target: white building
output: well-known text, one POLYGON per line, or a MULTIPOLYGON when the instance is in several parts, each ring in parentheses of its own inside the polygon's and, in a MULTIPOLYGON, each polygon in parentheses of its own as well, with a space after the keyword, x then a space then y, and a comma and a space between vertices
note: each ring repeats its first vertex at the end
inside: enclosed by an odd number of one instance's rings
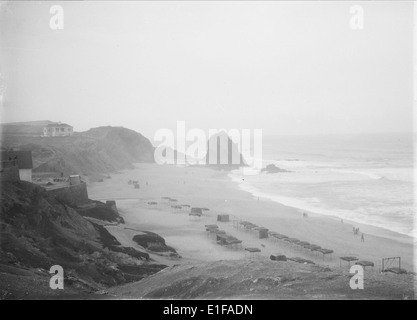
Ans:
POLYGON ((58 122, 60 123, 56 123, 48 124, 48 125, 44 127, 43 132, 45 137, 65 136, 72 136, 73 134, 73 127, 67 124, 58 122))

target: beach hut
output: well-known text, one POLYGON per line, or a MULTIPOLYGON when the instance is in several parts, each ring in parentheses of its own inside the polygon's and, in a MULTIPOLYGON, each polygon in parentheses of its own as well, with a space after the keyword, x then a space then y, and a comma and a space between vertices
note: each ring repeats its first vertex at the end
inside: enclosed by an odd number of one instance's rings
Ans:
POLYGON ((246 221, 242 221, 241 224, 241 226, 242 224, 244 229, 249 231, 253 230, 258 227, 258 226, 250 222, 246 221))
POLYGON ((214 228, 208 228, 209 232, 209 235, 214 237, 214 239, 216 239, 217 242, 217 236, 220 235, 224 235, 227 233, 223 230, 222 230, 214 228))
POLYGON ((304 247, 308 249, 312 252, 317 251, 323 248, 320 247, 320 246, 312 244, 308 245, 310 246, 306 246, 304 247))
POLYGON ((240 224, 241 220, 236 217, 237 216, 232 215, 231 218, 233 228, 234 228, 238 229, 240 226, 240 224))
POLYGON ((235 247, 240 248, 242 243, 242 242, 243 241, 236 238, 232 238, 234 239, 230 239, 227 241, 227 245, 232 247, 233 248, 235 247))
POLYGON ((260 228, 258 229, 259 235, 259 239, 269 238, 268 237, 268 229, 264 228, 260 228))
POLYGON ((218 229, 218 226, 215 224, 207 224, 209 225, 205 225, 206 229, 218 229))
POLYGON ((356 257, 352 256, 346 256, 344 257, 340 257, 340 267, 342 263, 342 261, 348 262, 348 266, 350 267, 351 262, 360 260, 356 257))
POLYGON ((227 214, 220 214, 218 215, 217 216, 217 221, 222 222, 229 222, 229 215, 227 214))
POLYGON ((216 234, 216 239, 217 243, 223 245, 227 245, 229 240, 235 239, 235 238, 231 236, 226 234, 226 233, 222 234, 216 234))
POLYGON ((297 242, 301 241, 295 238, 290 238, 286 237, 288 238, 283 238, 283 241, 285 241, 291 244, 295 243, 293 242, 297 242))
POLYGON ((286 256, 281 254, 274 253, 270 255, 270 259, 274 261, 287 261, 287 260, 286 256))
POLYGON ((192 207, 191 210, 190 216, 191 214, 193 215, 197 215, 201 216, 202 214, 202 209, 197 207, 192 207))
POLYGON ((297 246, 295 247, 300 248, 303 246, 300 246, 300 243, 303 241, 296 239, 292 241, 291 244, 297 246))
POLYGON ((362 260, 358 261, 354 264, 356 265, 360 265, 361 266, 365 269, 367 267, 372 267, 372 268, 374 267, 374 263, 370 261, 362 260))
POLYGON ((245 249, 245 253, 248 252, 249 254, 249 258, 251 258, 255 256, 258 256, 261 251, 259 248, 251 247, 246 247, 245 249))
POLYGON ((288 238, 288 236, 282 234, 276 233, 275 235, 274 233, 274 238, 278 239, 279 240, 284 240, 288 238))
POLYGON ((315 250, 317 251, 321 253, 322 253, 323 257, 324 260, 325 255, 329 255, 331 256, 334 251, 333 250, 321 248, 322 249, 315 250))
POLYGON ((183 208, 181 206, 177 205, 172 205, 171 208, 173 211, 173 212, 177 212, 181 210, 183 208))

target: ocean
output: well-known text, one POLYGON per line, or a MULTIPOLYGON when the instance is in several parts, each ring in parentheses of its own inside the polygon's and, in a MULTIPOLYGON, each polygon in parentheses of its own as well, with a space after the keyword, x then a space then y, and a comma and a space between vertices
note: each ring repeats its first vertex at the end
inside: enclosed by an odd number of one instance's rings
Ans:
POLYGON ((369 135, 323 136, 291 136, 263 137, 263 165, 274 163, 279 168, 288 170, 292 172, 268 173, 254 170, 249 174, 241 169, 232 171, 230 177, 239 184, 240 188, 251 193, 256 197, 266 198, 308 212, 325 215, 383 228, 417 238, 417 234, 413 232, 414 201, 413 182, 413 173, 413 134, 375 134, 369 135))

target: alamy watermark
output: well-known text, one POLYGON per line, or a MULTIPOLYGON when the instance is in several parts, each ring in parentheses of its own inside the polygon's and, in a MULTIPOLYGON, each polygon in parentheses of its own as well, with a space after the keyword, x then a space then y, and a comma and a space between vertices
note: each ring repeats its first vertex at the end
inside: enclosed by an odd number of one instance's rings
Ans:
POLYGON ((59 289, 64 289, 64 271, 62 266, 58 265, 53 265, 50 269, 49 273, 54 275, 50 278, 49 287, 54 290, 59 289))
POLYGON ((351 278, 349 284, 351 289, 353 290, 362 289, 360 290, 364 289, 364 269, 362 266, 358 265, 353 265, 350 269, 350 273, 353 274, 354 274, 351 278))
POLYGON ((60 30, 64 29, 64 10, 62 6, 58 5, 54 5, 50 7, 50 14, 52 15, 49 21, 49 25, 52 30, 60 30))
POLYGON ((161 142, 155 149, 154 156, 155 162, 159 164, 175 164, 198 165, 231 165, 251 167, 258 169, 262 168, 262 129, 240 129, 232 129, 228 130, 224 129, 208 129, 208 136, 204 130, 195 128, 186 131, 185 125, 185 121, 177 121, 176 134, 171 130, 166 128, 157 130, 154 136, 154 142, 161 142))

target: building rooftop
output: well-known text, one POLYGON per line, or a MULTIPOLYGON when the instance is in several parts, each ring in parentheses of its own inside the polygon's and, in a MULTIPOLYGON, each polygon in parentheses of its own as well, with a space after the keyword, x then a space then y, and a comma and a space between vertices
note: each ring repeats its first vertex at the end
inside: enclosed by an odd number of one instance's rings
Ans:
POLYGON ((31 169, 33 168, 32 155, 32 151, 1 151, 0 153, 1 161, 9 161, 9 158, 13 160, 16 158, 19 169, 31 169))
POLYGON ((73 127, 65 123, 51 123, 53 124, 49 124, 44 127, 48 127, 46 128, 50 127, 73 127))

